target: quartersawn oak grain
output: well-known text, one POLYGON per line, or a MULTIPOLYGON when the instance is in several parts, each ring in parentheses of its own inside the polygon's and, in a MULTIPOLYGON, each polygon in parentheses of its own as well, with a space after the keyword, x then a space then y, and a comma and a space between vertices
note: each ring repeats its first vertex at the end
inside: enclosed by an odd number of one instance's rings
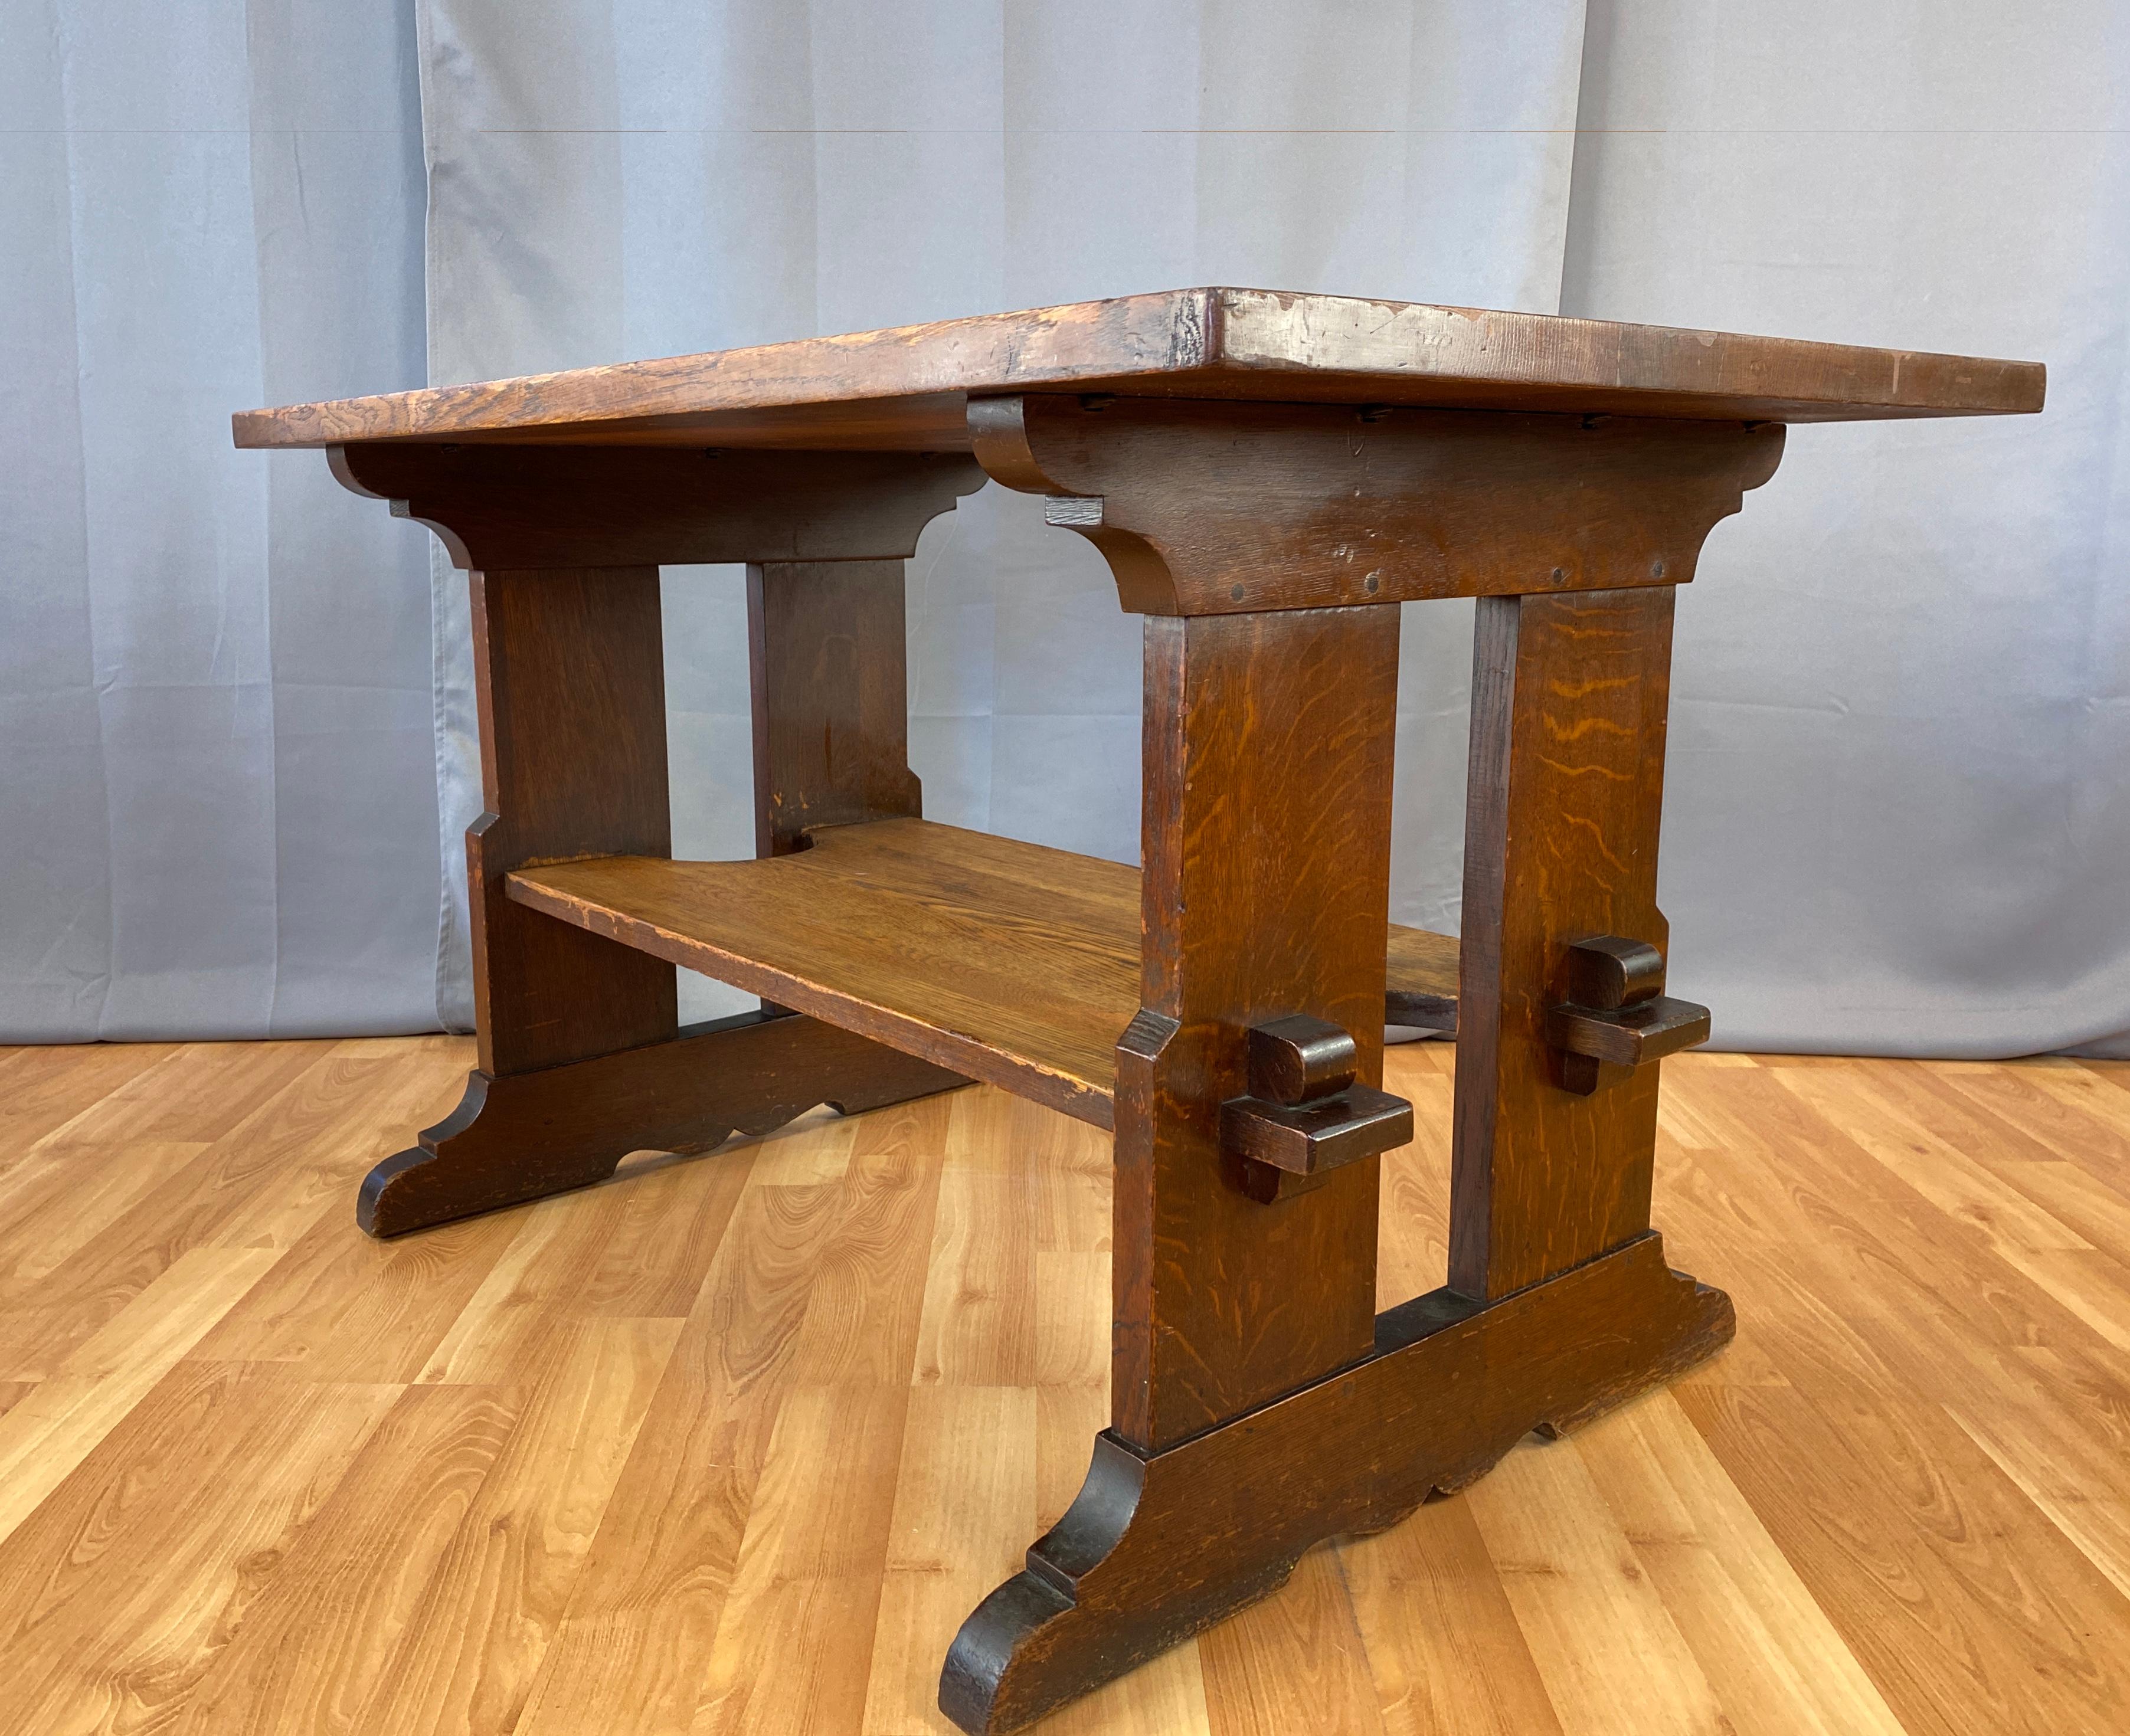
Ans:
POLYGON ((1669 929, 1655 903, 1674 592, 1664 586, 1564 596, 1483 599, 1476 618, 1464 907, 1468 945, 1462 957, 1450 1282, 1468 1295, 1504 1296, 1622 1243, 1649 1226, 1660 1068, 1601 1065, 1595 1091, 1563 1090, 1564 1062, 1547 1033, 1550 1009, 1568 999, 1574 942, 1593 936, 1621 936, 1664 951, 1669 929))
POLYGON ((1140 1010, 1119 1047, 1113 1230, 1112 1429, 1139 1449, 1156 1451, 1354 1361, 1373 1341, 1379 1161, 1371 1157, 1308 1179, 1252 1162, 1223 1137, 1223 1104, 1249 1092, 1249 1030, 1268 1019, 1301 1013, 1352 1037, 1355 1079, 1369 1088, 1381 1082, 1392 772, 1398 641, 1395 609, 1358 608, 1149 620, 1144 655, 1140 1010))
MULTIPOLYGON (((808 1101, 891 1101, 977 1074, 1115 1128, 1110 1429, 1075 1514, 966 1627, 943 1703, 972 1733, 1005 1729, 1268 1591, 1304 1543, 1474 1476, 1531 1422, 1557 1424, 1677 1368, 1728 1333, 1728 1304, 1686 1280, 1608 1285, 1600 1274, 1664 1271, 1646 1232, 1657 1115, 1654 1073, 1564 1072, 1540 1017, 1563 1002, 1562 958, 1599 934, 1662 953, 1653 885, 1671 603, 1711 526, 1773 471, 1789 421, 2033 410, 2043 384, 2033 365, 1258 292, 1203 290, 239 418, 244 443, 333 446, 337 471, 437 527, 475 575, 488 815, 472 840, 484 1095, 426 1151, 380 1169, 418 1222, 587 1178, 648 1136, 689 1147, 808 1101), (1143 875, 922 824, 904 742, 898 557, 978 475, 1052 497, 1045 517, 1093 539, 1146 629, 1143 875), (1381 1078, 1380 1018, 1440 1013, 1463 1006, 1447 1289, 1377 1319, 1378 1155, 1307 1175, 1253 1163, 1220 1129, 1249 1080, 1246 1033, 1301 1017, 1349 1037, 1355 1093, 1381 1078), (1463 981, 1387 982, 1390 764, 1400 601, 1479 594, 1463 981), (675 865, 668 857, 656 566, 750 560, 762 862, 675 865), (670 969, 691 964, 806 1010, 676 1041, 670 969), (749 1075, 687 1089, 699 1044, 749 1075)), ((915 1317, 854 1351, 852 1276, 915 1263, 934 1190, 862 1184, 848 1203, 852 1232, 886 1231, 882 1261, 835 1236, 793 1354, 828 1383, 868 1359, 903 1366, 915 1317)), ((786 1565, 849 1560, 815 1582, 863 1629, 885 1525, 853 1517, 738 1554, 734 1610, 782 1610, 786 1565)), ((721 1627, 695 1722, 728 1725, 812 1695, 819 1653, 772 1673, 721 1627)), ((311 1261, 277 1276, 272 1330, 216 1334, 208 1355, 309 1347, 311 1261)), ((910 1385, 888 1381, 862 1476, 814 1457, 843 1495, 886 1482, 910 1385)), ((2027 1262, 2090 1304, 2107 1285, 2051 1244, 2027 1262)), ((408 1378, 351 1331, 327 1366, 408 1378)), ((752 1290, 727 1324, 767 1347, 780 1330, 752 1290)), ((1001 1271, 957 1259, 954 1284, 1002 1291, 1001 1271)), ((950 1241, 981 1189, 938 1195, 950 1241)), ((842 1415, 840 1402, 792 1393, 782 1417, 842 1415)), ((764 1526, 793 1505, 783 1473, 765 1478, 764 1526)), ((704 1444, 704 1469, 741 1457, 724 1439, 704 1444)))
MULTIPOLYGON (((814 832, 809 849, 769 859, 720 863, 618 856, 523 868, 508 878, 508 896, 516 903, 964 1073, 1010 1089, 1100 1127, 1111 1127, 1117 1042, 1140 1005, 1140 874, 1122 865, 910 818, 814 832)), ((1406 1005, 1443 1008, 1454 1023, 1458 942, 1450 937, 1393 925, 1385 950, 1406 1005)))
POLYGON ((1345 402, 1792 422, 2035 412, 2042 407, 2046 370, 2038 364, 1503 312, 1220 287, 1184 289, 844 336, 238 413, 232 422, 239 447, 308 446, 426 437, 645 444, 824 446, 855 450, 967 450, 964 411, 968 396, 1044 389, 1283 402, 1345 402))

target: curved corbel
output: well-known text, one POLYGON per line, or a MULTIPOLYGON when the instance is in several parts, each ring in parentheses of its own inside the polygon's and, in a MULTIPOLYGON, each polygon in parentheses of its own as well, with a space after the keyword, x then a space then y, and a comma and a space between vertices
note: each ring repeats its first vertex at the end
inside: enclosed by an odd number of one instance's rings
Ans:
MULTIPOLYGON (((990 478, 1015 491, 1046 495, 1045 522, 1082 534, 1097 548, 1110 567, 1125 613, 1162 615, 1184 614, 1173 576, 1156 546, 1141 534, 1105 522, 1106 501, 1099 495, 1077 492, 1073 481, 1047 473, 1032 441, 1028 398, 1010 397, 970 399, 967 413, 975 458, 990 478)), ((1107 397, 1091 400, 1096 414, 1116 403, 1107 397)), ((1047 399, 1038 399, 1035 419, 1039 424, 1047 399)))
POLYGON ((1774 472, 1784 438, 1780 424, 1434 409, 1401 406, 1221 402, 1089 394, 1029 393, 970 400, 972 446, 985 472, 1009 488, 1048 495, 1047 522, 1086 536, 1108 559, 1128 612, 1194 615, 1682 584, 1690 579, 1707 532, 1774 472))
POLYGON ((982 484, 983 474, 967 454, 475 442, 380 441, 328 448, 333 475, 354 492, 391 501, 394 513, 427 525, 461 568, 605 566, 907 558, 926 523, 982 484))

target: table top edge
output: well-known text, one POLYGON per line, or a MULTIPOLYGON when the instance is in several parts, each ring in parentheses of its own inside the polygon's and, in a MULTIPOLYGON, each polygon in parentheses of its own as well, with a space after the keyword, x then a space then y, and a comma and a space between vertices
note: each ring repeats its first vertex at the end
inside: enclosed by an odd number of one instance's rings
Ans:
POLYGON ((1409 403, 1440 408, 1607 410, 1706 419, 1835 420, 2032 413, 2043 407, 2043 364, 1511 312, 1213 286, 830 336, 241 412, 232 417, 235 445, 251 449, 318 447, 361 441, 582 430, 588 442, 624 424, 637 431, 765 412, 832 419, 866 405, 886 422, 933 419, 967 396, 1086 389, 1245 400, 1409 403))

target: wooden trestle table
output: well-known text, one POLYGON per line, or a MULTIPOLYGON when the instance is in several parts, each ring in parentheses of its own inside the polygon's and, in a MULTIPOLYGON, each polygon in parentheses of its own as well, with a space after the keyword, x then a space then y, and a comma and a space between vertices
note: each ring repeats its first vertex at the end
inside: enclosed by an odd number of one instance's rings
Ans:
POLYGON ((700 1151, 827 1103, 850 1114, 981 1080, 1115 1132, 1113 1412, 1077 1502, 953 1639, 940 1704, 967 1731, 1017 1728, 1272 1591, 1319 1539, 1379 1528, 1482 1474, 1527 1431, 1563 1429, 1711 1354, 1734 1330, 1728 1299, 1667 1266, 1650 1211, 1660 1056, 1706 1037, 1707 1012, 1665 994, 1666 923, 1654 902, 1674 603, 1712 527, 1774 473, 1789 422, 2037 411, 2039 365, 1313 295, 1206 289, 237 415, 239 446, 325 447, 341 481, 432 528, 470 575, 485 812, 468 835, 480 1061, 460 1109, 365 1180, 360 1224, 389 1236, 602 1180, 633 1150, 700 1151), (1047 497, 1046 520, 1092 541, 1144 625, 1142 870, 927 822, 906 758, 904 570, 922 527, 989 478, 1047 497), (658 566, 747 563, 758 856, 734 863, 671 860, 658 566), (1399 603, 1476 597, 1462 942, 1387 921, 1399 603), (1411 1107, 1379 1090, 1385 1020, 1456 1033, 1452 1225, 1446 1286, 1377 1314, 1378 1154, 1410 1138, 1411 1107), (676 965, 763 996, 761 1013, 682 1028, 676 965))

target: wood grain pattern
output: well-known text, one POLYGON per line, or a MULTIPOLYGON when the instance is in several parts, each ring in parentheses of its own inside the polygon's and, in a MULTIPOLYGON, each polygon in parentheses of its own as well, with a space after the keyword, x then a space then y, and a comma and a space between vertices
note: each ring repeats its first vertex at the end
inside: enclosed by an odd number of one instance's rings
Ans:
POLYGON ((1167 292, 834 337, 241 413, 232 420, 239 446, 318 446, 361 440, 529 436, 567 427, 574 438, 686 444, 807 444, 854 448, 951 445, 968 394, 1049 389, 1295 402, 1320 400, 1792 421, 2024 412, 2040 408, 2045 374, 2040 365, 1517 313, 1227 288, 1167 292))
POLYGON ((1593 936, 1618 935, 1664 948, 1669 931, 1655 903, 1674 592, 1668 587, 1584 595, 1483 599, 1475 626, 1473 697, 1466 830, 1465 947, 1461 972, 1452 1285, 1472 1296, 1504 1295, 1623 1242, 1648 1226, 1660 1063, 1631 1070, 1602 1063, 1592 1095, 1559 1090, 1564 1059, 1547 1039, 1548 1010, 1569 999, 1570 943, 1593 936))
POLYGON ((800 1095, 798 1110, 824 1101, 867 1109, 958 1081, 816 1024, 694 1034, 681 1052, 673 970, 657 960, 533 916, 504 896, 504 875, 523 863, 612 854, 671 855, 658 561, 749 560, 757 808, 763 854, 789 847, 806 821, 917 813, 918 787, 906 765, 900 559, 928 522, 981 479, 967 458, 882 454, 626 453, 555 445, 526 453, 442 442, 335 447, 334 470, 350 489, 384 497, 435 529, 469 577, 485 812, 467 833, 475 1016, 481 1060, 456 1113, 366 1177, 356 1217, 372 1234, 393 1235, 601 1180, 628 1152, 650 1145, 701 1150, 800 1095))
POLYGON ((605 1180, 630 1152, 647 1150, 690 1154, 709 1150, 737 1132, 762 1134, 823 1103, 851 1114, 967 1083, 962 1077, 817 1020, 754 1013, 677 1029, 674 1038, 501 1078, 475 1070, 454 1113, 370 1171, 358 1195, 356 1220, 369 1234, 388 1238, 605 1180))
MULTIPOLYGON (((246 1098, 242 1077, 209 1056, 250 1056, 260 1073, 281 1075, 279 1051, 302 1048, 313 1063, 256 1100, 254 1107, 187 1163, 168 1165, 169 1142, 128 1137, 64 1145, 58 1128, 38 1155, 60 1160, 51 1180, 79 1176, 93 1232, 78 1239, 72 1252, 55 1264, 28 1261, 38 1275, 27 1284, 0 1278, 0 1378, 41 1381, 194 1248, 289 1249, 328 1210, 344 1216, 345 1197, 333 1194, 350 1164, 364 1161, 427 1108, 463 1067, 466 1045, 437 1037, 411 1043, 200 1045, 199 1074, 246 1098), (115 1218, 103 1218, 100 1204, 115 1194, 133 1201, 115 1218)), ((0 1212, 0 1270, 52 1233, 63 1222, 47 1214, 0 1212)), ((164 1085, 190 1075, 194 1065, 188 1051, 164 1085)))
POLYGON ((1367 608, 1148 621, 1144 657, 1141 1009, 1118 1051, 1111 1428, 1138 1449, 1157 1449, 1367 1353, 1373 1335, 1378 1163, 1371 1157, 1339 1168, 1268 1211, 1240 1157, 1223 1148, 1220 1104, 1249 1091, 1249 1029, 1297 1013, 1330 1023, 1354 1037, 1355 1077, 1369 1087, 1379 1084, 1388 879, 1390 765, 1397 651, 1397 612, 1367 608))
POLYGON ((1580 1454, 1517 1453, 1469 1492, 1473 1516, 1502 1579, 1521 1629, 1529 1636, 1549 1697, 1569 1729, 1587 1726, 1602 1715, 1602 1708, 1631 1700, 1641 1703, 1650 1736, 1732 1736, 1733 1729, 1660 1592, 1645 1569, 1580 1454), (1569 1671, 1559 1665, 1575 1649, 1562 1642, 1569 1633, 1589 1636, 1588 1664, 1569 1671))
POLYGON ((1046 521, 1086 537, 1108 560, 1127 611, 1189 615, 1676 584, 1691 580, 1707 532, 1774 474, 1785 443, 1781 425, 1345 407, 1133 399, 1034 393, 971 402, 976 455, 991 476, 1014 489, 1048 495, 1046 521))
MULTIPOLYGON (((1117 1042, 1139 1005, 1141 875, 1128 866, 912 818, 821 830, 808 849, 771 861, 684 863, 630 857, 559 862, 513 873, 509 895, 532 910, 724 980, 970 1076, 1003 1085, 1101 1127, 1110 1126, 1117 1042)), ((1387 954, 1397 960, 1397 991, 1454 1010, 1457 942, 1449 937, 1389 926, 1387 954)))
POLYGON ((748 569, 748 610, 757 857, 786 855, 800 849, 808 829, 922 814, 921 789, 907 759, 907 646, 903 563, 899 560, 757 564, 748 569))
MULTIPOLYGON (((1079 1487, 1108 1361, 1109 1142, 1085 1125, 981 1089, 735 1144, 719 1164, 671 1164, 464 1229, 381 1247, 344 1223, 345 1195, 401 1121, 447 1107, 471 1044, 413 1038, 328 1045, 291 1075, 265 1046, 198 1045, 155 1055, 170 1115, 137 1096, 88 1116, 146 1058, 122 1047, 35 1051, 28 1072, 76 1125, 68 1165, 148 1170, 221 1090, 264 1092, 184 1173, 193 1198, 150 1190, 35 1281, 38 1308, 6 1314, 0 1347, 26 1369, 0 1423, 84 1378, 112 1383, 93 1443, 51 1437, 9 1464, 41 1490, 0 1546, 0 1733, 125 1730, 653 1736, 734 1716, 747 1660, 811 1663, 752 1715, 816 1707, 810 1736, 943 1736, 931 1698, 937 1660, 967 1605, 1079 1487), (348 1384, 353 1359, 251 1360, 300 1292, 382 1341, 369 1366, 446 1382, 348 1384), (63 1376, 76 1322, 131 1271, 170 1269, 170 1246, 208 1248, 63 1376), (1005 1204, 929 1189, 951 1169, 1001 1181, 1028 1214, 1034 1257, 972 1263, 968 1248, 1005 1204), (825 1376, 904 1423, 835 1448, 819 1424, 825 1376), (246 1252, 212 1241, 302 1209, 327 1238, 286 1281, 287 1236, 246 1252), (404 1257, 458 1311, 399 1305, 404 1257), (727 1596, 743 1545, 755 1559, 745 1600, 727 1596)), ((1693 1055, 1669 1061, 1656 1171, 1670 1257, 1719 1278, 1738 1300, 1740 1341, 1681 1383, 1557 1442, 1519 1445, 1492 1478, 1374 1535, 1315 1552, 1272 1600, 1043 1724, 1063 1736, 1268 1736, 1301 1728, 1389 1736, 1637 1736, 1718 1710, 1740 1736, 2059 1736, 2130 1724, 2130 1631, 2119 1475, 2130 1441, 2130 1352, 2017 1263, 2034 1251, 2123 1265, 2130 1066, 2063 1061, 1942 1064, 1693 1055), (1621 1635, 1668 1627, 1662 1668, 1612 1696, 1621 1635)), ((1447 1048, 1418 1043, 1388 1052, 1384 1083, 1421 1110, 1420 1138, 1384 1160, 1383 1306, 1440 1281, 1449 1211, 1447 1048)))
POLYGON ((491 1075, 525 1072, 671 1039, 678 1028, 676 980, 669 965, 599 944, 584 934, 540 921, 504 896, 504 875, 525 861, 609 854, 671 855, 659 577, 655 566, 480 571, 472 574, 474 653, 485 812, 467 833, 474 987, 480 1071, 491 1075))

